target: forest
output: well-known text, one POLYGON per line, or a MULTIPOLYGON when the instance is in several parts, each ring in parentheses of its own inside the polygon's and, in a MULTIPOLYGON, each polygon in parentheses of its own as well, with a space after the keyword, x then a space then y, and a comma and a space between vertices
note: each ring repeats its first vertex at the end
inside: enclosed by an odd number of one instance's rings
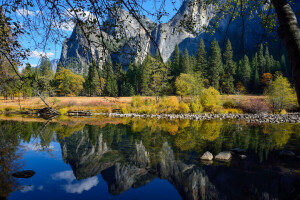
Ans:
POLYGON ((269 52, 268 45, 260 45, 257 52, 250 58, 246 55, 238 59, 228 39, 224 49, 221 49, 217 41, 213 40, 209 47, 207 53, 203 40, 201 40, 196 54, 190 55, 187 49, 181 53, 177 44, 170 60, 166 63, 161 62, 158 56, 152 57, 148 54, 142 64, 131 62, 126 71, 120 63, 113 63, 110 59, 102 66, 97 66, 96 60, 90 63, 87 73, 82 76, 74 73, 70 69, 74 62, 64 67, 59 61, 56 72, 52 72, 50 60, 45 57, 41 59, 40 67, 33 67, 29 64, 23 69, 21 74, 26 83, 24 84, 10 67, 5 67, 1 64, 1 83, 0 88, 1 94, 7 99, 21 96, 25 98, 37 95, 35 91, 39 91, 44 96, 108 96, 112 97, 141 95, 144 96, 156 96, 177 95, 181 96, 192 95, 200 95, 202 90, 211 86, 223 94, 262 94, 267 86, 271 83, 275 75, 281 74, 286 77, 290 77, 290 71, 284 53, 277 61, 269 52))

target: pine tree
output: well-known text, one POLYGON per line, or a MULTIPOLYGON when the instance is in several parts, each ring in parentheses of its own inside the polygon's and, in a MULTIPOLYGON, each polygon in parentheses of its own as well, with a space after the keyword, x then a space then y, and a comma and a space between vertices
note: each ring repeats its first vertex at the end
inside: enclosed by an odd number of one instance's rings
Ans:
POLYGON ((258 92, 259 84, 259 75, 258 68, 255 68, 253 79, 253 90, 254 92, 258 92))
POLYGON ((41 76, 45 76, 48 77, 53 78, 54 73, 53 72, 51 68, 51 63, 48 58, 43 57, 41 60, 40 69, 39 67, 40 74, 41 76))
POLYGON ((253 58, 252 57, 251 66, 251 79, 252 91, 257 92, 259 85, 259 80, 258 63, 258 56, 256 52, 253 58))
POLYGON ((87 80, 88 94, 91 96, 95 96, 99 94, 98 91, 98 90, 100 86, 100 80, 97 69, 97 65, 95 60, 93 60, 91 64, 89 66, 87 80))
POLYGON ((130 62, 126 75, 126 79, 132 86, 134 90, 134 94, 138 94, 140 91, 140 84, 141 78, 140 71, 140 67, 136 64, 132 62, 130 62))
POLYGON ((264 49, 262 44, 261 43, 258 53, 258 57, 257 61, 258 65, 257 65, 258 67, 260 77, 264 72, 265 74, 265 62, 266 62, 264 57, 263 52, 264 49))
POLYGON ((121 96, 121 92, 122 94, 121 89, 123 88, 121 88, 123 84, 126 80, 125 81, 126 77, 126 73, 123 69, 121 64, 117 63, 119 64, 116 64, 116 70, 115 75, 116 73, 116 78, 118 89, 118 96, 121 96))
POLYGON ((171 68, 171 76, 173 76, 174 81, 175 79, 180 73, 181 68, 180 65, 180 59, 181 55, 178 45, 176 44, 173 54, 171 61, 172 61, 171 68))
POLYGON ((182 56, 181 64, 181 68, 180 72, 183 73, 190 73, 192 72, 191 67, 190 57, 187 49, 186 48, 182 56))
POLYGON ((201 38, 198 49, 197 56, 197 64, 195 68, 196 73, 198 71, 200 71, 202 73, 205 78, 207 78, 208 68, 207 70, 208 65, 207 61, 207 57, 206 53, 207 54, 205 49, 205 45, 203 39, 201 38))
POLYGON ((219 82, 221 77, 222 77, 224 70, 223 71, 223 66, 221 52, 218 42, 214 39, 211 44, 210 50, 209 67, 210 68, 209 73, 208 79, 209 79, 211 84, 215 89, 219 89, 219 82))
POLYGON ((150 77, 152 72, 151 65, 151 56, 147 55, 142 65, 141 74, 141 91, 142 95, 152 95, 152 93, 149 87, 150 83, 150 77))
POLYGON ((103 74, 106 81, 105 88, 104 86, 104 91, 105 95, 110 96, 114 96, 112 97, 118 96, 118 87, 116 77, 114 73, 113 66, 113 64, 111 60, 109 59, 107 63, 103 66, 103 74))
POLYGON ((223 52, 224 66, 225 75, 223 79, 224 83, 225 84, 221 84, 225 86, 223 92, 229 93, 233 93, 234 91, 234 80, 233 76, 235 75, 236 67, 236 66, 233 60, 233 52, 230 40, 227 40, 224 53, 223 52))
POLYGON ((265 51, 265 57, 264 55, 265 59, 265 68, 264 66, 265 71, 263 72, 267 73, 270 73, 271 71, 271 67, 272 63, 271 62, 271 58, 269 52, 268 46, 266 46, 265 51))
POLYGON ((63 67, 64 68, 61 62, 59 62, 57 66, 56 72, 60 71, 63 67))
POLYGON ((44 57, 41 59, 41 63, 39 69, 39 75, 41 75, 37 78, 39 79, 38 81, 39 89, 42 94, 44 91, 46 95, 46 93, 50 96, 53 89, 51 85, 51 81, 54 77, 54 74, 51 68, 51 63, 48 58, 44 57))
POLYGON ((240 79, 245 87, 248 89, 250 85, 251 75, 251 70, 250 66, 249 59, 245 54, 242 60, 241 60, 239 64, 240 66, 239 65, 240 73, 240 79))

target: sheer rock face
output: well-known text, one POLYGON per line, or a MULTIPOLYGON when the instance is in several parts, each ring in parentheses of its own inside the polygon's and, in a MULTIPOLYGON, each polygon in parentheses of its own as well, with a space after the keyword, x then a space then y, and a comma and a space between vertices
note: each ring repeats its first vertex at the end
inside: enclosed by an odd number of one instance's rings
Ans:
MULTIPOLYGON (((89 30, 78 25, 76 25, 70 38, 64 41, 60 60, 64 65, 65 67, 69 68, 74 72, 78 74, 86 74, 88 70, 88 66, 94 58, 97 62, 99 67, 101 68, 104 62, 111 58, 116 63, 121 63, 126 66, 133 60, 139 62, 143 61, 149 51, 150 45, 150 38, 146 31, 142 28, 136 19, 131 16, 128 12, 122 9, 119 9, 108 17, 107 22, 109 25, 106 27, 101 27, 101 30, 98 29, 97 33, 87 34, 89 30), (68 64, 73 62, 78 63, 77 67, 68 66, 68 64), (91 42, 88 43, 87 36, 91 42)), ((145 17, 141 16, 140 21, 149 32, 157 25, 145 17)))
MULTIPOLYGON (((88 71, 88 67, 94 58, 101 67, 104 60, 108 58, 109 55, 101 43, 96 36, 96 34, 88 34, 87 30, 79 25, 76 25, 69 39, 65 40, 62 46, 62 49, 60 61, 64 67, 68 68, 77 74, 86 74, 88 71), (89 38, 89 41, 86 39, 89 38)), ((101 35, 109 42, 113 38, 106 33, 99 30, 97 34, 101 35)))
POLYGON ((103 155, 111 151, 107 144, 103 141, 102 134, 98 136, 95 145, 89 138, 87 133, 84 128, 83 130, 73 134, 72 136, 61 141, 61 144, 63 160, 67 163, 70 164, 73 170, 74 174, 77 179, 82 179, 94 176, 103 170, 113 165, 114 163, 113 161, 107 162, 103 162, 100 164, 98 164, 103 157, 103 155))
MULTIPOLYGON (((134 60, 140 64, 148 53, 155 55, 158 47, 165 63, 171 56, 177 43, 182 53, 186 47, 190 54, 194 54, 197 50, 201 37, 208 47, 213 39, 217 39, 222 47, 227 39, 231 40, 234 51, 238 54, 248 53, 249 54, 257 50, 258 46, 261 42, 267 42, 271 45, 270 52, 280 56, 283 50, 283 46, 282 41, 276 43, 277 33, 265 34, 261 24, 261 20, 257 15, 257 11, 252 14, 247 13, 247 16, 243 20, 239 17, 231 22, 229 26, 230 16, 224 16, 221 20, 213 35, 203 31, 205 27, 212 24, 215 18, 215 12, 212 5, 207 6, 205 10, 201 4, 195 4, 193 0, 185 0, 175 16, 169 22, 160 24, 156 24, 145 17, 140 16, 140 21, 148 31, 145 31, 138 21, 134 18, 126 11, 122 9, 113 12, 108 18, 107 23, 113 25, 108 27, 101 27, 101 31, 105 44, 105 48, 100 45, 95 45, 96 43, 100 44, 104 41, 91 35, 92 44, 90 48, 82 32, 78 26, 75 27, 73 33, 69 39, 65 41, 62 48, 61 61, 65 62, 72 58, 78 61, 81 66, 70 69, 76 73, 82 74, 87 72, 87 67, 93 58, 97 60, 101 68, 103 61, 111 57, 114 63, 120 63, 124 66, 128 66, 130 62, 134 60), (155 42, 152 42, 147 32, 150 33, 155 42), (183 26, 189 24, 190 29, 183 26), (110 49, 110 53, 105 49, 106 48, 110 49)), ((293 8, 299 19, 300 7, 300 3, 296 2, 293 8)))

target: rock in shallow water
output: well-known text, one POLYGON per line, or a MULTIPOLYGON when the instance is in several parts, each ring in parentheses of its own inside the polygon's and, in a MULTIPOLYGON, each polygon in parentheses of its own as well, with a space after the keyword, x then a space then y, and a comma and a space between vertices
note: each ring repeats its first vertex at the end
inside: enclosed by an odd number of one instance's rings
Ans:
POLYGON ((239 154, 245 153, 247 151, 245 149, 235 148, 230 150, 233 152, 239 154))
POLYGON ((27 170, 18 172, 12 174, 13 177, 18 178, 29 178, 35 175, 35 172, 31 170, 27 170))
POLYGON ((229 160, 231 157, 231 153, 229 152, 221 152, 215 156, 215 159, 220 160, 229 160))
POLYGON ((295 153, 291 151, 287 150, 284 150, 280 152, 280 156, 295 156, 295 153))
POLYGON ((244 159, 248 156, 244 155, 241 155, 239 157, 242 159, 244 159))
POLYGON ((209 161, 213 159, 213 155, 208 151, 204 153, 200 158, 202 160, 209 160, 209 161))

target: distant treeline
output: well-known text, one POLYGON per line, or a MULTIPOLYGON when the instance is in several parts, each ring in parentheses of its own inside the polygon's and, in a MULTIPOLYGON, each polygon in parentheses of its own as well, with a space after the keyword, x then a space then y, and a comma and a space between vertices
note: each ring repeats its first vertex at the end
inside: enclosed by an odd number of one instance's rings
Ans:
POLYGON ((274 79, 272 74, 279 73, 287 77, 289 72, 284 54, 278 60, 269 54, 268 46, 261 45, 253 57, 249 59, 246 54, 240 59, 236 60, 234 51, 229 40, 227 41, 223 51, 216 40, 212 41, 209 48, 211 50, 207 53, 203 40, 201 40, 196 54, 191 56, 186 48, 182 54, 177 44, 170 60, 166 63, 162 62, 159 56, 152 57, 148 54, 142 64, 138 64, 134 62, 130 63, 127 71, 125 71, 120 63, 113 64, 111 60, 107 62, 100 68, 94 60, 89 66, 88 71, 84 76, 74 74, 69 68, 73 67, 67 65, 65 69, 61 63, 59 63, 55 74, 51 69, 51 62, 46 58, 42 58, 39 68, 32 68, 28 63, 21 74, 26 83, 20 81, 12 69, 8 67, 8 63, 2 62, 0 68, 0 93, 7 98, 13 98, 19 96, 27 97, 36 95, 36 90, 48 96, 74 96, 78 95, 87 96, 124 96, 143 95, 152 96, 157 95, 161 96, 166 95, 200 95, 203 88, 213 87, 223 94, 246 93, 252 93, 257 94, 262 93, 264 87, 274 79))

